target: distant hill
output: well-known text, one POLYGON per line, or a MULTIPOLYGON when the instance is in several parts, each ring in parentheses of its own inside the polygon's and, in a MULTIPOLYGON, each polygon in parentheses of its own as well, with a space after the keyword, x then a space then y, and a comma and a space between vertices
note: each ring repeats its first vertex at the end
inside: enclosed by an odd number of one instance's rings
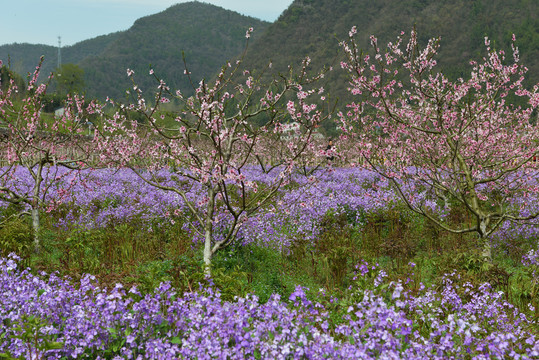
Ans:
POLYGON ((116 40, 110 44, 106 50, 95 56, 87 57, 79 63, 86 73, 88 93, 92 95, 118 97, 123 95, 130 84, 126 76, 126 69, 129 68, 135 71, 136 80, 143 90, 156 89, 158 84, 148 74, 151 65, 160 78, 164 79, 171 88, 180 89, 186 94, 193 93, 188 78, 184 73, 185 68, 182 59, 182 51, 185 55, 187 64, 195 82, 214 76, 227 61, 237 57, 245 46, 245 32, 251 26, 258 30, 253 36, 254 40, 263 32, 269 23, 204 3, 191 2, 175 5, 160 13, 138 19, 130 29, 120 34, 116 40))
MULTIPOLYGON (((496 48, 503 48, 510 52, 511 33, 516 33, 522 63, 528 65, 530 82, 537 83, 539 78, 539 1, 533 0, 295 0, 276 22, 271 24, 211 5, 200 2, 192 2, 175 5, 160 13, 138 19, 129 30, 95 38, 62 49, 62 63, 74 62, 84 69, 87 94, 102 99, 106 96, 122 99, 130 84, 126 76, 126 68, 132 68, 141 88, 148 92, 158 86, 148 74, 149 66, 173 88, 179 88, 186 94, 191 94, 182 61, 183 50, 195 82, 215 75, 226 61, 237 57, 245 45, 245 30, 251 26, 255 28, 245 64, 248 69, 263 69, 272 60, 274 72, 284 72, 289 64, 296 65, 307 55, 312 59, 312 70, 333 63, 335 70, 324 79, 326 89, 344 105, 349 97, 346 90, 347 80, 339 65, 341 54, 337 40, 346 39, 351 26, 357 25, 359 45, 363 48, 368 48, 370 34, 378 36, 380 45, 392 41, 401 30, 408 32, 415 25, 422 43, 433 37, 442 36, 439 63, 446 74, 455 77, 467 74, 469 59, 479 59, 484 53, 484 37, 489 36, 496 48)), ((22 74, 33 70, 41 54, 46 56, 44 71, 48 73, 57 66, 57 48, 42 45, 14 44, 0 46, 0 59, 7 63, 7 55, 11 56, 12 69, 22 74)))
MULTIPOLYGON (((163 79, 174 89, 180 89, 187 95, 192 93, 191 87, 185 74, 182 53, 184 52, 192 77, 197 84, 202 78, 212 78, 226 61, 236 58, 245 47, 245 32, 250 26, 256 29, 253 39, 261 35, 267 27, 269 23, 212 5, 200 2, 188 2, 172 6, 162 12, 138 19, 131 28, 125 31, 90 39, 62 49, 62 63, 75 63, 85 71, 86 95, 103 99, 108 96, 116 99, 125 97, 125 90, 132 86, 126 76, 126 68, 133 69, 138 83, 143 90, 149 91, 158 87, 154 79, 147 75, 151 64, 158 76, 163 79)), ((24 75, 35 68, 40 56, 45 55, 44 75, 49 73, 57 66, 57 49, 51 46, 23 44, 0 45, 0 58, 6 63, 9 54, 13 71, 24 75)))
MULTIPOLYGON (((9 59, 12 70, 24 77, 30 72, 33 72, 41 56, 44 55, 44 61, 40 78, 41 80, 46 79, 48 75, 57 67, 58 61, 58 49, 52 46, 35 44, 21 43, 23 44, 16 43, 14 44, 4 45, 0 46, 0 57, 6 65, 9 59)), ((117 39, 120 33, 119 32, 101 36, 80 42, 71 46, 62 47, 61 51, 62 63, 73 63, 77 64, 82 60, 88 56, 98 54, 107 48, 110 43, 117 39)))
POLYGON ((49 69, 46 73, 50 73, 57 63, 57 50, 55 47, 44 45, 37 45, 25 43, 15 43, 13 44, 0 46, 0 58, 4 64, 10 66, 11 70, 25 77, 28 72, 33 72, 36 66, 39 62, 40 57, 43 55, 45 59, 44 64, 49 69))
POLYGON ((345 100, 348 96, 346 89, 347 80, 340 68, 339 60, 342 55, 338 45, 338 39, 345 40, 351 27, 357 25, 359 45, 364 49, 369 49, 369 35, 376 35, 381 46, 394 40, 401 30, 408 33, 415 24, 421 42, 425 44, 428 38, 442 36, 439 63, 444 72, 453 77, 465 75, 470 59, 480 59, 484 54, 484 37, 488 36, 496 48, 504 48, 511 58, 510 40, 512 33, 516 34, 522 62, 530 68, 528 75, 533 83, 539 82, 539 1, 534 0, 331 0, 296 0, 250 49, 246 63, 249 68, 260 69, 272 58, 274 72, 286 71, 288 64, 298 64, 307 54, 312 60, 312 69, 318 69, 325 65, 334 64, 335 71, 325 78, 326 88, 335 96, 345 100))

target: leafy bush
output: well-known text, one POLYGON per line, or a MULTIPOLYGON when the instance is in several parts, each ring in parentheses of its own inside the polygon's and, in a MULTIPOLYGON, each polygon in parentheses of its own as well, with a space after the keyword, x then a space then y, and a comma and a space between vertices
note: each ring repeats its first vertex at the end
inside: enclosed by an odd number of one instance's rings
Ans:
POLYGON ((27 259, 30 255, 32 251, 33 235, 32 228, 26 219, 22 218, 11 218, 0 226, 0 256, 6 256, 10 253, 16 253, 21 257, 27 259))

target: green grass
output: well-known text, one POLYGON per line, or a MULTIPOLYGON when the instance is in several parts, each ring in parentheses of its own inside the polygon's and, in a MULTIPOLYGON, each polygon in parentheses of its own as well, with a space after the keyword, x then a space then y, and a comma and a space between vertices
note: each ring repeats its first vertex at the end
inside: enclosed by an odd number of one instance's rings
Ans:
MULTIPOLYGON (((321 289, 339 297, 353 282, 355 266, 365 260, 372 264, 378 263, 388 274, 389 280, 402 280, 410 291, 417 290, 420 285, 440 287, 443 274, 455 272, 462 283, 469 282, 475 285, 488 281, 496 290, 504 291, 508 300, 524 311, 528 311, 528 303, 539 309, 538 297, 539 287, 529 268, 522 266, 521 259, 525 250, 533 246, 532 240, 516 239, 496 247, 492 264, 484 263, 473 235, 462 236, 441 231, 420 217, 414 216, 400 208, 363 219, 360 224, 353 223, 354 216, 345 212, 339 215, 329 212, 321 222, 322 232, 314 243, 298 237, 291 248, 285 251, 254 245, 243 246, 237 245, 224 249, 214 256, 212 269, 213 281, 222 291, 223 298, 229 300, 252 292, 264 303, 275 292, 287 299, 298 284, 315 293, 321 289)), ((5 256, 10 252, 17 252, 24 260, 24 265, 35 271, 59 272, 76 280, 86 273, 94 274, 104 286, 111 287, 119 281, 128 286, 137 285, 142 292, 149 292, 163 281, 169 281, 180 291, 192 291, 208 281, 204 275, 201 246, 193 244, 189 234, 183 231, 180 223, 152 227, 152 232, 142 228, 136 220, 102 229, 85 229, 76 227, 61 229, 54 226, 56 221, 51 214, 43 214, 42 248, 39 253, 33 253, 30 219, 13 220, 0 227, 0 255, 5 256)))

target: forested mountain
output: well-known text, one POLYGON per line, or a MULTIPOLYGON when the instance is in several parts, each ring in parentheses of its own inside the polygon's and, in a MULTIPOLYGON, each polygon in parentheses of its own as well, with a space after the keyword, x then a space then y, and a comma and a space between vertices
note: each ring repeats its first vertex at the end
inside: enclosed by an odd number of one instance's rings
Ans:
POLYGON ((193 79, 196 83, 203 78, 210 78, 218 72, 225 62, 238 56, 245 46, 245 35, 248 28, 253 27, 258 30, 252 35, 255 40, 270 23, 248 17, 208 4, 197 2, 191 2, 175 5, 160 13, 138 19, 130 29, 120 34, 116 40, 104 51, 97 55, 86 58, 78 64, 85 70, 88 93, 92 95, 118 97, 123 95, 130 84, 126 76, 126 68, 134 69, 136 81, 144 91, 158 88, 156 80, 148 75, 150 64, 160 78, 164 79, 171 88, 180 89, 187 94, 193 93, 188 77, 184 75, 183 52, 193 79))
MULTIPOLYGON (((38 63, 41 56, 44 55, 44 60, 40 80, 46 79, 48 75, 57 67, 58 61, 58 49, 54 46, 29 44, 25 43, 21 44, 16 43, 14 44, 4 45, 0 46, 0 58, 7 64, 9 59, 11 69, 25 78, 28 72, 33 72, 38 63)), ((86 57, 98 54, 105 50, 110 43, 117 39, 120 33, 116 32, 80 42, 71 46, 62 47, 61 52, 62 63, 72 63, 77 64, 86 57)))
MULTIPOLYGON (((87 95, 103 99, 108 96, 114 98, 122 98, 131 84, 126 75, 126 68, 135 70, 136 79, 142 89, 149 91, 157 87, 156 81, 147 74, 151 64, 158 76, 162 78, 174 89, 181 89, 185 94, 193 93, 187 77, 184 75, 183 52, 195 82, 214 76, 225 62, 238 56, 242 51, 246 44, 245 34, 248 27, 254 27, 253 40, 260 36, 269 23, 201 2, 190 2, 175 5, 160 13, 138 19, 130 29, 84 41, 69 47, 63 47, 61 51, 62 63, 75 63, 84 70, 87 95)), ((57 67, 57 48, 45 45, 13 44, 0 46, 0 57, 7 65, 9 56, 12 70, 24 76, 35 68, 41 55, 46 55, 42 74, 48 74, 57 67)))
MULTIPOLYGON (((335 70, 325 78, 325 87, 336 97, 347 98, 346 79, 339 67, 341 53, 338 41, 346 38, 352 25, 357 25, 360 46, 368 49, 370 34, 378 36, 380 45, 392 40, 402 31, 409 32, 415 24, 420 40, 424 43, 431 37, 441 36, 440 66, 448 74, 454 77, 466 74, 469 59, 477 59, 484 54, 484 37, 489 36, 496 48, 503 48, 510 52, 511 34, 516 34, 522 62, 530 68, 530 82, 539 82, 539 0, 295 0, 275 23, 271 24, 211 5, 200 2, 181 3, 160 13, 139 19, 129 30, 95 38, 62 49, 62 63, 77 63, 84 71, 88 96, 122 98, 130 84, 126 76, 127 67, 135 70, 136 79, 143 90, 151 92, 157 85, 148 73, 151 64, 158 76, 164 78, 173 89, 179 88, 188 95, 191 88, 184 73, 182 58, 183 51, 195 82, 215 75, 226 60, 237 58, 245 44, 245 32, 250 26, 255 28, 245 65, 249 69, 263 69, 271 58, 273 72, 286 71, 288 64, 296 65, 307 55, 311 57, 313 70, 333 63, 335 70)), ((12 70, 24 75, 34 68, 41 54, 45 55, 44 73, 49 73, 57 64, 57 49, 49 46, 22 44, 0 46, 0 58, 6 63, 10 54, 12 70)))
POLYGON ((351 27, 357 25, 359 46, 368 50, 370 35, 376 35, 381 46, 394 40, 401 30, 409 33, 415 24, 421 43, 426 43, 429 38, 441 36, 439 63, 444 72, 453 77, 465 75, 470 59, 478 59, 485 54, 484 37, 489 36, 495 48, 504 48, 511 58, 510 40, 512 33, 516 34, 522 62, 530 68, 529 77, 536 84, 539 80, 539 6, 539 1, 534 0, 326 0, 296 0, 250 49, 246 65, 252 69, 263 68, 271 58, 274 71, 285 71, 289 64, 298 64, 307 54, 312 60, 312 68, 317 69, 333 63, 335 70, 325 79, 326 87, 336 97, 347 98, 346 79, 338 64, 341 55, 338 44, 339 40, 346 40, 351 27))
POLYGON ((50 69, 47 73, 49 73, 57 64, 57 48, 46 45, 37 45, 25 43, 15 43, 13 44, 0 46, 0 58, 4 64, 10 67, 15 72, 26 78, 27 72, 32 72, 38 63, 41 56, 44 56, 44 66, 50 69))

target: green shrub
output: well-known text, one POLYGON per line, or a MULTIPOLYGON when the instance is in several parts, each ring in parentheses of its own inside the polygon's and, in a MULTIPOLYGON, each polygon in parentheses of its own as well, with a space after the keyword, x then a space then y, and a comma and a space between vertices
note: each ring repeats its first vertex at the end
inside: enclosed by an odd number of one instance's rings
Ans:
POLYGON ((31 254, 33 247, 33 233, 32 228, 27 219, 13 217, 0 226, 0 256, 4 257, 13 252, 22 258, 27 259, 31 254))

